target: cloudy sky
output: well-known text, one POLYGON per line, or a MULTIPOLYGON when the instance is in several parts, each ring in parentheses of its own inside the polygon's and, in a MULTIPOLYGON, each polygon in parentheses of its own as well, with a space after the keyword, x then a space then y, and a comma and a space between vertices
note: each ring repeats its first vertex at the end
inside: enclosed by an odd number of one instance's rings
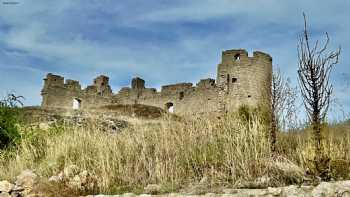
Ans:
POLYGON ((50 72, 81 81, 83 86, 90 84, 95 76, 102 74, 110 76, 112 88, 116 93, 122 86, 128 86, 132 76, 140 76, 146 80, 146 85, 150 87, 160 87, 160 85, 186 81, 196 83, 200 78, 215 77, 217 64, 220 60, 221 51, 233 48, 246 48, 251 55, 256 49, 272 54, 274 65, 279 66, 284 74, 296 84, 297 54, 297 36, 303 28, 302 11, 308 15, 312 39, 322 39, 326 31, 330 34, 332 50, 342 45, 342 54, 332 78, 339 110, 350 113, 350 54, 350 0, 295 0, 291 1, 271 0, 131 0, 124 1, 105 0, 0 0, 0 92, 3 96, 9 90, 25 96, 25 105, 39 105, 41 101, 40 92, 44 76, 50 72))

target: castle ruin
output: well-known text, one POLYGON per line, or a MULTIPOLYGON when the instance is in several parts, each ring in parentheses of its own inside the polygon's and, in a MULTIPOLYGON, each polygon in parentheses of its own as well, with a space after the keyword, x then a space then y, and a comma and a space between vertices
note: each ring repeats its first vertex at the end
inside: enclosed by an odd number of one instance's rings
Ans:
POLYGON ((108 105, 127 104, 141 104, 159 107, 171 112, 178 114, 198 113, 207 112, 224 112, 237 110, 239 106, 243 105, 254 106, 269 99, 272 73, 272 60, 271 56, 263 52, 255 51, 250 58, 247 51, 243 49, 236 49, 223 51, 221 63, 217 65, 217 75, 216 80, 208 78, 200 80, 194 87, 192 83, 181 83, 162 86, 160 92, 153 88, 147 88, 144 80, 140 78, 133 78, 131 82, 131 87, 124 87, 117 93, 113 93, 107 76, 102 75, 95 78, 92 84, 83 89, 78 81, 68 79, 65 81, 63 77, 49 73, 44 80, 44 86, 41 93, 42 97, 42 102, 41 107, 47 109, 54 108, 75 109, 87 110, 108 105))

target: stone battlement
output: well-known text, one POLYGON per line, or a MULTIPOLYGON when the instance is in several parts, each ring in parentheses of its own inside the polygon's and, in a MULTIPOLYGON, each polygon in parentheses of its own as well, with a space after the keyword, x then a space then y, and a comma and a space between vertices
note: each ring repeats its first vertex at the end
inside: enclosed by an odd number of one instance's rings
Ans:
POLYGON ((83 89, 78 81, 69 79, 65 81, 64 77, 49 73, 44 80, 44 85, 42 91, 42 108, 86 109, 95 108, 100 106, 122 104, 141 104, 159 107, 179 114, 203 112, 230 111, 236 110, 239 106, 244 104, 252 106, 256 105, 269 97, 272 72, 272 59, 270 55, 262 52, 256 51, 253 53, 253 57, 249 57, 247 51, 243 49, 235 49, 222 51, 222 58, 217 67, 217 79, 201 79, 194 87, 192 83, 183 83, 164 85, 159 92, 154 88, 146 88, 146 82, 142 79, 137 77, 132 79, 130 87, 123 87, 118 93, 113 93, 109 83, 109 77, 102 75, 95 78, 92 84, 83 89))

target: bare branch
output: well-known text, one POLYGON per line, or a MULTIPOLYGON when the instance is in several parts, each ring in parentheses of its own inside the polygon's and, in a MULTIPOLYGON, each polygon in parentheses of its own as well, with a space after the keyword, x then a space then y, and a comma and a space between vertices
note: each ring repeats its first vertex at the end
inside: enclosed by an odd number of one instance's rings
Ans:
POLYGON ((299 36, 298 51, 298 62, 299 66, 298 73, 298 80, 305 109, 312 126, 314 134, 314 138, 316 154, 315 163, 317 169, 319 166, 317 158, 321 155, 322 151, 321 140, 322 140, 321 129, 321 125, 325 120, 329 107, 333 88, 330 82, 330 75, 333 68, 339 61, 339 59, 341 48, 335 51, 327 52, 330 41, 328 33, 325 33, 326 39, 323 46, 321 48, 318 41, 311 47, 307 25, 307 21, 305 13, 303 13, 304 21, 304 28, 303 33, 299 36))

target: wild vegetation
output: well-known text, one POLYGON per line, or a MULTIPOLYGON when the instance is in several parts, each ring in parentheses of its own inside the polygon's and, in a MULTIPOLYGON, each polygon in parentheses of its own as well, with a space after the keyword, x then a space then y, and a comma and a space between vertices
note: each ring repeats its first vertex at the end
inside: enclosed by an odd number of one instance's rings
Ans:
MULTIPOLYGON (((249 184, 262 177, 269 177, 269 186, 276 186, 301 183, 305 172, 311 173, 314 169, 314 148, 309 140, 311 136, 309 128, 302 130, 286 133, 278 133, 277 138, 276 150, 279 156, 272 156, 267 135, 269 128, 261 119, 258 111, 243 107, 239 113, 226 115, 219 119, 201 115, 192 119, 177 121, 166 118, 158 120, 145 120, 129 119, 134 124, 116 135, 100 131, 98 125, 91 123, 85 128, 57 125, 47 130, 41 130, 36 127, 23 127, 21 135, 22 140, 16 149, 10 149, 1 152, 0 165, 0 179, 6 179, 10 180, 25 169, 34 169, 36 173, 47 178, 58 173, 67 166, 74 164, 93 173, 98 178, 98 192, 113 193, 128 191, 141 192, 143 187, 151 183, 161 185, 164 193, 182 188, 198 182, 205 177, 209 180, 210 188, 219 185, 227 185, 239 187, 250 187, 249 184)), ((346 124, 332 126, 324 125, 328 135, 324 142, 325 154, 331 159, 330 174, 335 178, 349 179, 349 170, 342 165, 350 163, 349 147, 350 139, 348 132, 350 125, 346 124)))
POLYGON ((20 136, 18 127, 19 119, 19 109, 18 107, 23 105, 21 100, 24 97, 20 96, 16 96, 15 94, 11 93, 1 100, 0 101, 0 149, 8 148, 16 144, 20 140, 20 136))

